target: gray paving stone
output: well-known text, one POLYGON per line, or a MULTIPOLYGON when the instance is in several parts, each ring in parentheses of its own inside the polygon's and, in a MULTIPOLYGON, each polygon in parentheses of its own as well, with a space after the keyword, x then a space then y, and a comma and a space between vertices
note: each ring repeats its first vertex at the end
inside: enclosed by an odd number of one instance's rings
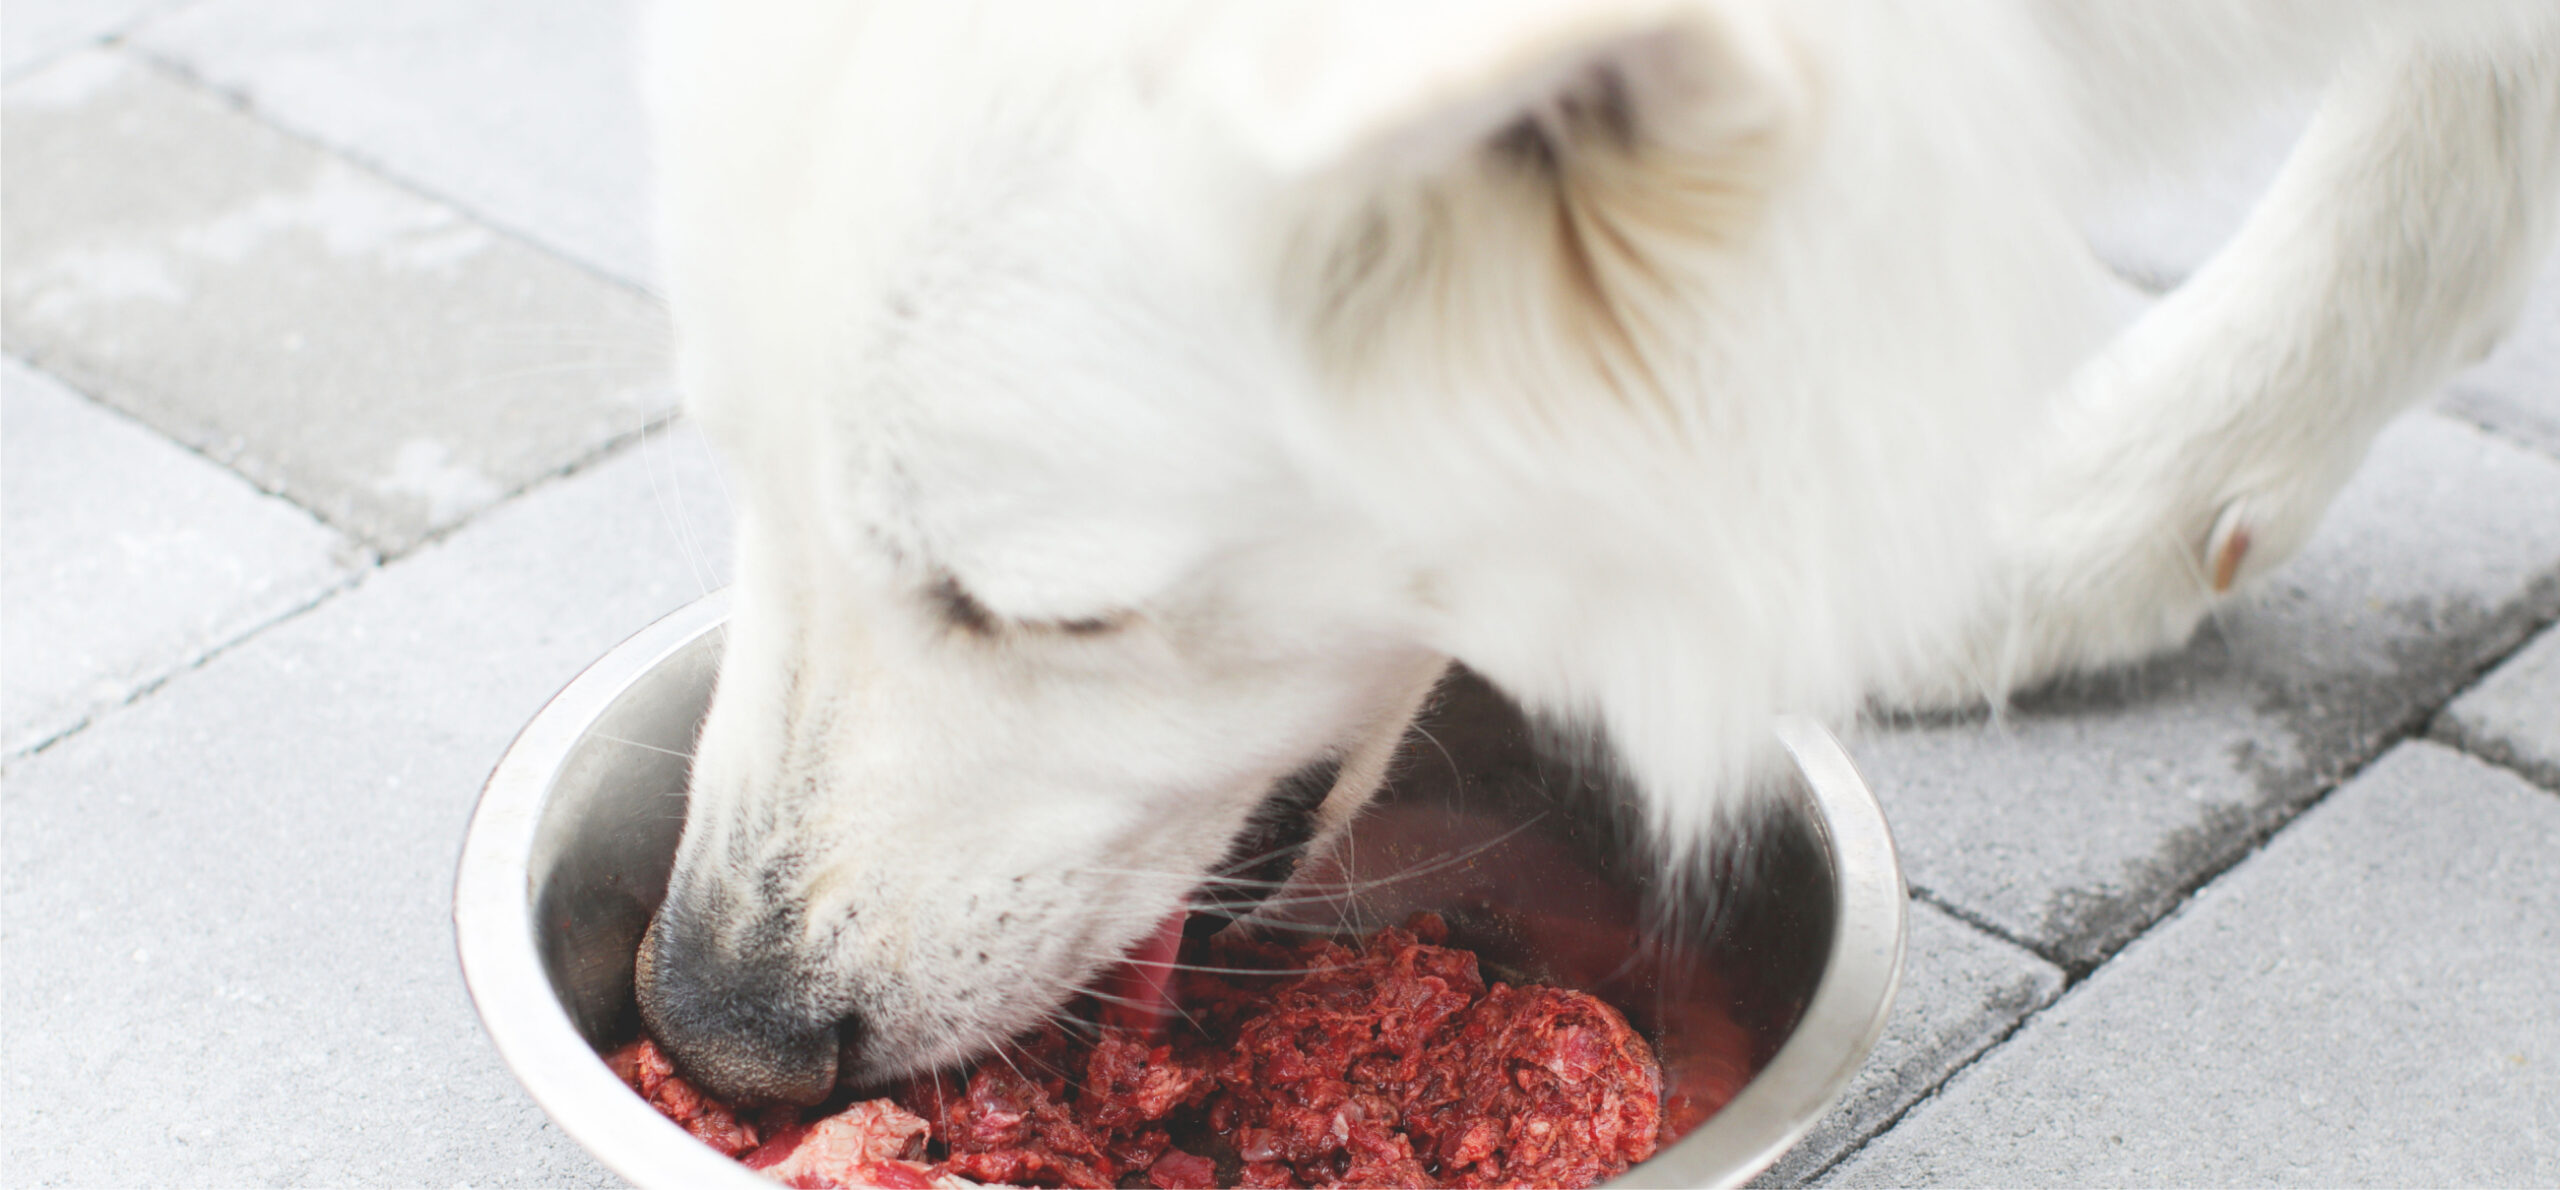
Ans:
POLYGON ((301 510, 258 492, 237 477, 12 360, 0 363, 0 577, 0 753, 14 754, 58 735, 271 619, 308 604, 347 580, 370 560, 301 510))
POLYGON ((0 841, 0 1001, 10 1040, 0 1100, 0 1164, 10 1185, 609 1185, 612 1180, 545 1122, 495 1058, 461 988, 449 926, 452 869, 477 786, 513 734, 560 684, 631 630, 700 594, 726 570, 727 511, 696 434, 686 429, 515 502, 309 613, 262 633, 109 720, 11 766, 0 786, 8 829, 0 841))
POLYGON ((65 53, 129 29, 149 15, 182 6, 185 0, 11 0, 0 8, 0 77, 11 77, 65 53))
POLYGON ((1840 1167, 1825 1185, 2554 1185, 2560 1178, 2560 1018, 2551 1008, 2560 980, 2560 801, 2501 771, 2429 743, 2399 747, 2086 981, 1840 1167))
POLYGON ((651 273, 645 133, 636 81, 638 4, 631 0, 366 0, 214 0, 141 29, 135 43, 248 100, 260 115, 627 282, 643 285, 651 273))
POLYGON ((1769 1186, 1799 1185, 1888 1124, 1899 1114, 2061 992, 2064 979, 2059 969, 2026 952, 1961 923, 1930 905, 1914 902, 1910 909, 1904 976, 1891 1019, 1873 1054, 1832 1113, 1754 1184, 1769 1186))
POLYGON ((354 533, 394 555, 536 479, 557 472, 671 411, 662 312, 653 302, 268 128, 204 91, 116 53, 83 53, 8 87, 0 145, 8 186, 0 192, 0 305, 8 348, 354 533))
POLYGON ((2560 626, 2545 631, 2459 698, 2437 720, 2434 733, 2438 738, 2520 772, 2547 787, 2560 791, 2560 626))
POLYGON ((2167 910, 2196 881, 2231 862, 2265 832, 2442 706, 2484 661, 2508 651, 2533 624, 2560 610, 2560 465, 2449 418, 2419 413, 2392 426, 2306 549, 2259 593, 2209 625, 2186 651, 2128 674, 2028 697, 1999 721, 1942 723, 1868 733, 1852 747, 1892 818, 1912 885, 2075 971, 2106 956, 2167 910))

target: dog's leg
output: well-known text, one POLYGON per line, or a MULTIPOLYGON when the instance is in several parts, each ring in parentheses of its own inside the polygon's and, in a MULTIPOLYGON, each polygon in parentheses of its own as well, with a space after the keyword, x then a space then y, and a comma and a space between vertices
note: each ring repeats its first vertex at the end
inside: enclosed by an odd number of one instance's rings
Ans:
POLYGON ((1974 624, 1942 686, 1910 699, 1925 704, 1994 696, 2056 674, 2120 663, 2184 641, 2217 600, 2298 551, 2385 422, 2460 366, 2484 355, 2513 317, 2551 233, 2560 185, 2560 31, 2536 44, 2490 52, 2413 48, 2375 55, 2344 69, 2276 183, 2232 243, 2085 366, 2055 411, 2052 430, 1998 524, 2004 568, 1990 614, 1974 624))

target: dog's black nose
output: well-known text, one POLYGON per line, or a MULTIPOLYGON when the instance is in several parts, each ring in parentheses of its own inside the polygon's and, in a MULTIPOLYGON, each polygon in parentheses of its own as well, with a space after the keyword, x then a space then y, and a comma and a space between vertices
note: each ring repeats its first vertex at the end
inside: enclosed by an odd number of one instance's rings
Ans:
POLYGON ((834 1091, 843 1032, 852 1025, 838 1017, 818 1018, 808 1009, 809 991, 792 963, 719 945, 662 910, 643 937, 635 962, 635 989, 644 1023, 683 1076, 713 1095, 736 1104, 786 1103, 813 1106, 834 1091))

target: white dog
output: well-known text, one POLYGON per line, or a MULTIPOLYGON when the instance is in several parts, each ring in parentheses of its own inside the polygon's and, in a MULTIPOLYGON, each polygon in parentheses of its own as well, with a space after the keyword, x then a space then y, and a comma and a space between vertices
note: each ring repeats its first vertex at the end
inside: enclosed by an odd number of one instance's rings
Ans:
POLYGON ((810 1102, 833 1084, 960 1060, 1031 1024, 1181 909, 1275 791, 1331 830, 1359 809, 1437 674, 1458 658, 1558 727, 1608 744, 1673 849, 1711 831, 1761 759, 1775 712, 1852 717, 1865 700, 1960 702, 2180 642, 2220 594, 2296 551, 2386 418, 2490 344, 2517 307, 2560 193, 2560 7, 2547 0, 1375 0, 1371 3, 1125 4, 670 0, 654 34, 668 274, 694 413, 725 455, 742 518, 737 606, 668 899, 642 950, 642 1010, 686 1070, 729 1096, 810 1102), (2263 207, 2210 265, 2111 339, 2110 280, 2077 231, 2082 207, 2271 88, 2327 80, 2326 103, 2263 207))

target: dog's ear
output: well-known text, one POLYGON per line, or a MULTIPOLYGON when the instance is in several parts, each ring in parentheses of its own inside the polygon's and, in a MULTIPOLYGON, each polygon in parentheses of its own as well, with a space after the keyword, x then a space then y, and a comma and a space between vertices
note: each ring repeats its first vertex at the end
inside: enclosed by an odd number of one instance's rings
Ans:
POLYGON ((1624 122, 1672 112, 1681 122, 1747 131, 1798 105, 1798 85, 1784 41, 1757 0, 1295 0, 1291 3, 1238 5, 1202 30, 1190 56, 1200 88, 1225 124, 1263 164, 1282 176, 1302 177, 1344 170, 1430 171, 1507 132, 1574 102, 1600 106, 1602 120, 1624 122))
POLYGON ((1671 390, 1698 372, 1694 316, 1718 271, 1750 244, 1771 196, 1809 145, 1814 103, 1804 57, 1772 0, 1312 0, 1240 7, 1204 28, 1190 61, 1214 111, 1292 200, 1275 203, 1281 308, 1299 319, 1326 389, 1373 413, 1427 393, 1495 408, 1470 424, 1533 425, 1561 395, 1611 390, 1628 410, 1665 415, 1694 392, 1671 390))

